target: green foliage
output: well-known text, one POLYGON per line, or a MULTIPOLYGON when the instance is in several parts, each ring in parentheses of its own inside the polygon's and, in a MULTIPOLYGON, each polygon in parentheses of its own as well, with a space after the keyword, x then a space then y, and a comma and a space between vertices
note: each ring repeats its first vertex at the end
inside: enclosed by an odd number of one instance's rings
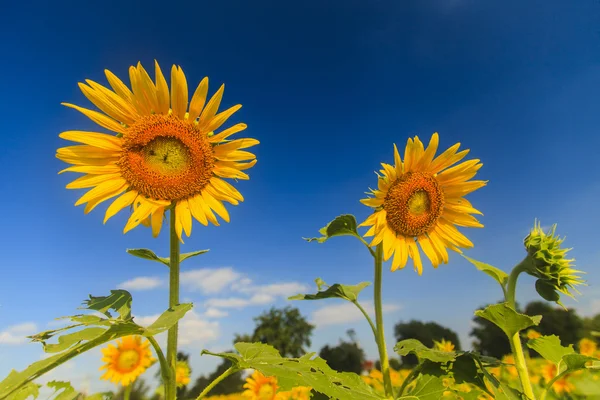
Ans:
MULTIPOLYGON (((473 349, 485 356, 491 356, 499 359, 511 352, 510 344, 507 337, 501 329, 493 323, 476 315, 473 318, 473 327, 469 335, 475 338, 473 345, 473 349)), ((486 306, 480 308, 486 308, 486 306)))
POLYGON ((534 350, 544 358, 556 364, 558 364, 565 355, 575 353, 572 344, 567 347, 562 347, 560 338, 554 335, 549 336, 542 336, 538 338, 530 340, 526 343, 528 347, 534 350))
POLYGON ((398 399, 411 400, 439 400, 446 389, 441 378, 431 375, 421 375, 418 379, 415 387, 405 395, 402 396, 398 399))
POLYGON ((343 236, 347 235, 354 236, 362 240, 362 237, 358 234, 356 218, 353 215, 347 214, 338 216, 324 227, 319 230, 319 233, 324 236, 317 238, 305 238, 308 242, 315 241, 319 243, 323 243, 333 236, 343 236))
POLYGON ((395 352, 402 356, 405 356, 410 353, 416 355, 419 361, 428 360, 435 362, 442 362, 442 363, 451 361, 455 359, 457 353, 453 352, 445 352, 429 348, 416 339, 407 339, 397 343, 394 348, 395 352))
POLYGON ((522 330, 539 324, 542 317, 540 316, 530 316, 518 313, 509 307, 507 303, 502 303, 489 306, 483 310, 477 310, 474 314, 488 320, 496 325, 509 337, 511 337, 522 330))
POLYGON ((246 341, 247 342, 259 342, 270 345, 276 348, 283 357, 298 357, 305 352, 305 346, 310 346, 311 342, 310 337, 314 328, 301 314, 299 310, 288 306, 283 309, 272 308, 254 319, 256 323, 256 327, 252 335, 236 336, 234 342, 246 341))
MULTIPOLYGON (((141 248, 143 249, 126 249, 127 253, 140 258, 153 261, 160 262, 170 268, 170 257, 160 257, 155 254, 152 250, 141 248)), ((182 262, 189 258, 197 256, 208 252, 210 250, 202 250, 185 253, 180 254, 179 261, 182 262)))
POLYGON ((93 348, 124 336, 135 335, 151 336, 167 330, 191 308, 191 304, 180 304, 162 314, 152 326, 147 329, 134 323, 131 313, 131 295, 125 290, 113 290, 109 296, 101 297, 91 297, 85 301, 82 309, 102 313, 104 317, 93 315, 76 315, 68 318, 75 324, 60 329, 45 331, 30 337, 32 341, 42 343, 45 352, 57 354, 32 364, 21 372, 12 371, 0 384, 0 400, 7 398, 39 377, 76 356, 93 348), (80 329, 59 337, 58 333, 80 329), (49 340, 57 337, 57 343, 48 343, 49 340), (116 312, 117 316, 113 317, 110 311, 116 312))
POLYGON ((310 353, 298 358, 283 358, 276 349, 271 346, 259 343, 238 343, 234 346, 239 353, 214 353, 204 350, 201 354, 208 354, 224 358, 231 361, 235 370, 250 369, 257 369, 266 376, 276 376, 281 390, 289 390, 296 386, 310 386, 316 391, 326 395, 335 400, 378 400, 383 398, 372 390, 358 375, 344 372, 340 373, 332 370, 322 358, 316 357, 315 353, 310 353))
POLYGON ((356 302, 359 294, 363 289, 371 284, 370 282, 362 282, 356 285, 348 285, 334 284, 330 286, 325 283, 320 277, 315 280, 319 291, 315 294, 299 294, 288 298, 288 300, 316 300, 330 298, 341 298, 352 302, 356 302), (327 287, 326 290, 320 290, 324 287, 327 287))
POLYGON ((466 259, 473 264, 476 268, 490 276, 498 282, 505 291, 508 280, 508 274, 501 270, 488 264, 478 261, 464 255, 461 255, 466 259))
MULTIPOLYGON (((186 392, 186 398, 194 399, 198 397, 201 392, 212 382, 233 365, 228 359, 223 359, 221 363, 217 366, 216 370, 207 376, 201 376, 197 378, 193 386, 186 392)), ((241 392, 245 381, 243 380, 241 370, 230 375, 217 384, 211 391, 209 395, 224 395, 241 392)))
MULTIPOLYGON (((406 323, 402 322, 395 325, 394 332, 396 340, 400 342, 407 339, 415 339, 422 343, 427 347, 434 347, 434 341, 440 341, 443 339, 450 341, 454 344, 456 350, 461 350, 461 345, 457 333, 448 328, 434 322, 423 322, 416 320, 412 320, 406 323)), ((418 364, 415 356, 410 354, 402 357, 403 366, 410 367, 418 364)))
MULTIPOLYGON (((146 384, 145 379, 139 378, 133 382, 131 389, 129 400, 146 400, 150 398, 150 386, 146 384)), ((113 400, 124 400, 125 387, 119 385, 119 389, 112 399, 113 400)))

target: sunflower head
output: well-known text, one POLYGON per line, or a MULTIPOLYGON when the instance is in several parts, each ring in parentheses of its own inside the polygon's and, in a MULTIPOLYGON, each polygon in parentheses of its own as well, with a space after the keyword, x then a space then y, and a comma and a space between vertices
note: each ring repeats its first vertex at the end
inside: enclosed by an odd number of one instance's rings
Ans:
POLYGON ((533 329, 528 329, 526 333, 526 336, 528 340, 536 339, 542 336, 539 332, 533 329))
POLYGON ((247 125, 239 123, 217 133, 217 131, 242 105, 236 105, 218 113, 224 90, 224 85, 207 101, 208 79, 204 77, 189 100, 187 80, 181 68, 172 66, 170 89, 159 65, 155 63, 155 80, 151 79, 140 63, 129 68, 130 88, 109 71, 105 71, 111 89, 89 80, 79 85, 83 93, 100 111, 93 110, 66 103, 63 104, 79 111, 112 134, 74 130, 61 133, 60 137, 80 144, 58 149, 56 157, 72 165, 60 172, 76 172, 85 174, 66 186, 71 189, 91 189, 77 201, 76 205, 87 203, 85 213, 89 212, 102 202, 116 197, 106 211, 104 222, 124 208, 130 207, 132 212, 123 232, 129 231, 141 223, 151 227, 154 237, 160 233, 165 211, 169 209, 175 212, 175 228, 180 239, 183 231, 189 237, 193 218, 205 225, 219 225, 217 216, 229 223, 229 215, 222 202, 237 205, 244 197, 224 179, 250 179, 244 171, 256 164, 256 156, 245 150, 259 143, 254 139, 229 139, 232 135, 245 129, 247 125))
POLYGON ((561 305, 559 292, 571 297, 573 297, 570 288, 579 294, 575 286, 584 284, 585 281, 579 276, 582 272, 571 268, 575 259, 566 259, 566 253, 571 249, 564 249, 560 247, 565 238, 559 238, 555 233, 557 225, 553 225, 548 232, 544 232, 541 227, 540 223, 536 221, 533 228, 528 236, 524 240, 524 244, 528 253, 529 262, 527 266, 526 272, 531 275, 537 278, 536 285, 536 289, 543 298, 549 301, 554 301, 558 304, 561 305))
POLYGON ((278 387, 277 382, 277 378, 273 376, 269 377, 264 376, 260 371, 255 370, 252 375, 247 378, 243 388, 246 389, 243 393, 244 397, 250 400, 272 400, 276 399, 278 387))
POLYGON ((190 381, 191 370, 187 362, 183 361, 177 361, 175 370, 176 374, 176 383, 178 387, 182 387, 188 385, 190 381))
POLYGON ((373 236, 372 246, 381 244, 385 262, 393 255, 392 271, 405 266, 409 257, 413 259, 415 270, 422 275, 422 264, 419 247, 436 268, 441 263, 448 263, 448 249, 461 252, 460 248, 466 248, 474 246, 456 227, 480 227, 484 226, 470 214, 481 214, 464 196, 484 186, 486 181, 471 180, 482 166, 478 159, 470 160, 454 165, 466 156, 470 150, 458 151, 460 144, 456 144, 435 158, 439 140, 438 134, 434 133, 426 149, 418 137, 408 138, 403 161, 398 150, 394 145, 394 165, 382 163, 383 168, 378 175, 377 188, 366 193, 373 196, 360 201, 375 210, 360 226, 370 227, 364 236, 373 236))
POLYGON ((150 342, 140 336, 127 336, 118 341, 116 345, 110 344, 102 350, 103 356, 102 360, 105 364, 99 370, 107 370, 100 379, 109 380, 116 384, 120 384, 127 386, 136 380, 150 366, 156 361, 152 356, 150 348, 150 342))
POLYGON ((595 354, 598 349, 597 343, 593 340, 586 338, 584 338, 579 341, 578 345, 579 351, 580 354, 588 356, 595 356, 595 354))
POLYGON ((453 352, 455 349, 455 345, 450 341, 444 340, 446 339, 441 339, 441 341, 435 341, 434 339, 434 348, 437 350, 445 352, 453 352))

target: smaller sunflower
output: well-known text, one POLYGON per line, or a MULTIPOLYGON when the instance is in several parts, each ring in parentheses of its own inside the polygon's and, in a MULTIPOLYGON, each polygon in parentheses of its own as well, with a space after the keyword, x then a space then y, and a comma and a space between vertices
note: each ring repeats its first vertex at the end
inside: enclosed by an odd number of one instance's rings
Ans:
POLYGON ((594 356, 596 352, 598 349, 596 342, 587 338, 584 338, 580 340, 578 345, 580 354, 588 356, 594 356))
POLYGON ((175 371, 176 369, 176 383, 178 387, 182 387, 188 385, 190 381, 191 370, 188 364, 184 361, 177 361, 175 371))
POLYGON ((127 386, 136 380, 150 366, 156 361, 152 356, 150 348, 150 342, 140 336, 128 336, 123 338, 114 345, 110 344, 102 350, 103 356, 102 360, 105 364, 99 368, 106 371, 101 379, 110 381, 116 384, 120 383, 124 386, 127 386))
POLYGON ((434 341, 434 345, 436 350, 442 351, 445 352, 454 352, 455 348, 455 346, 451 341, 447 341, 444 339, 440 340, 442 341, 434 341))
POLYGON ((273 400, 276 398, 278 387, 277 382, 277 378, 273 376, 269 377, 264 376, 260 371, 255 370, 253 374, 247 378, 243 388, 247 389, 241 394, 250 400, 273 400))

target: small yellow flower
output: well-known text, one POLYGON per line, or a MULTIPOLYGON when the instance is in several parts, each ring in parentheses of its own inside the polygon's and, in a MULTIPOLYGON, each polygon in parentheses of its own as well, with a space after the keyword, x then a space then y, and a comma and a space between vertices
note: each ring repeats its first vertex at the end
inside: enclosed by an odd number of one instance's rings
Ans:
POLYGON ((574 384, 570 382, 569 381, 568 379, 569 375, 567 374, 561 378, 557 380, 556 380, 552 386, 552 390, 557 394, 568 393, 572 392, 575 388, 574 384))
POLYGON ((275 400, 278 388, 277 382, 277 378, 273 376, 271 377, 266 377, 259 371, 255 370, 252 375, 247 378, 243 388, 246 389, 243 394, 248 400, 275 400))
POLYGON ((529 329, 526 333, 526 337, 531 340, 534 339, 536 339, 542 336, 540 333, 533 329, 529 329))
POLYGON ((184 361, 177 361, 176 366, 176 382, 178 387, 182 387, 187 385, 190 383, 190 379, 191 371, 189 365, 184 361))
POLYGON ((587 338, 584 338, 579 341, 579 353, 583 355, 590 356, 594 356, 594 355, 598 349, 596 342, 587 338))
POLYGON ((458 252, 474 245, 455 227, 484 227, 472 214, 481 214, 464 196, 486 185, 486 181, 471 181, 482 165, 477 158, 455 165, 467 155, 468 150, 457 152, 460 144, 455 145, 435 158, 439 140, 438 134, 434 133, 426 149, 418 137, 408 139, 402 162, 398 149, 394 146, 394 166, 385 163, 381 164, 383 168, 377 182, 377 188, 367 193, 373 196, 360 201, 375 210, 360 226, 369 226, 366 237, 373 236, 371 247, 382 243, 384 262, 394 256, 391 267, 392 271, 405 267, 409 258, 413 259, 415 271, 422 275, 422 264, 419 247, 435 267, 448 262, 448 249, 458 252))
POLYGON ((513 377, 517 377, 518 376, 518 372, 515 366, 514 367, 515 362, 514 357, 513 355, 507 355, 502 358, 502 362, 506 364, 512 364, 510 365, 505 365, 503 366, 508 373, 513 377))
POLYGON ((445 352, 452 352, 456 349, 455 348, 454 344, 450 341, 445 341, 447 340, 443 339, 440 341, 434 341, 434 345, 436 350, 442 351, 445 352))
POLYGON ((541 370, 541 374, 546 384, 550 382, 557 374, 557 365, 552 362, 548 361, 542 366, 541 370))
POLYGON ((100 379, 109 380, 116 384, 120 383, 124 386, 127 386, 136 380, 156 359, 153 359, 149 341, 139 336, 127 336, 118 341, 117 345, 109 344, 106 348, 102 349, 103 356, 102 360, 105 364, 99 370, 107 370, 100 379))

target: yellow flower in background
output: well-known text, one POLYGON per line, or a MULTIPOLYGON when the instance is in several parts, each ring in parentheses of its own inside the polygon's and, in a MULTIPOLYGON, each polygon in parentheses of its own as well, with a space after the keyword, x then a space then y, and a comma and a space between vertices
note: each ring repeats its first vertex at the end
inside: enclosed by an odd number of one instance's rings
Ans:
POLYGON ((510 376, 514 377, 518 377, 518 372, 515 366, 514 367, 515 361, 514 356, 511 354, 507 355, 506 355, 502 358, 502 362, 505 364, 510 364, 508 365, 503 365, 503 368, 508 372, 510 376))
POLYGON ((557 380, 556 380, 552 386, 552 390, 557 394, 568 393, 572 392, 575 388, 575 385, 568 380, 569 375, 566 375, 561 378, 557 380))
POLYGON ((435 349, 440 351, 447 352, 452 352, 456 349, 455 348, 454 344, 450 341, 445 341, 447 340, 443 339, 439 342, 434 340, 434 343, 435 349))
POLYGON ((290 391, 281 392, 276 395, 276 400, 308 400, 311 398, 311 394, 312 388, 300 386, 301 387, 295 387, 290 391))
POLYGON ((110 381, 116 384, 120 383, 124 386, 127 386, 136 380, 154 361, 150 348, 150 342, 140 336, 127 336, 118 341, 116 345, 110 344, 102 350, 103 356, 102 360, 105 364, 99 370, 106 370, 101 379, 110 381))
POLYGON ((590 356, 594 356, 596 352, 598 349, 596 342, 587 338, 584 338, 579 341, 578 349, 579 347, 579 353, 583 355, 590 356))
POLYGON ((373 197, 360 201, 375 210, 360 226, 370 226, 365 236, 374 236, 371 245, 383 244, 384 262, 394 255, 391 268, 394 271, 405 266, 409 257, 413 259, 415 270, 422 275, 422 262, 417 243, 434 266, 448 262, 447 248, 461 253, 460 248, 468 248, 474 245, 455 227, 484 227, 480 222, 470 214, 481 214, 464 196, 486 185, 487 181, 470 181, 482 166, 478 159, 471 160, 454 165, 468 154, 469 150, 458 151, 460 143, 453 146, 434 159, 439 140, 438 134, 434 133, 426 149, 418 137, 408 140, 402 162, 398 149, 394 146, 394 166, 384 163, 378 181, 378 189, 369 192, 373 197))
POLYGON ((193 218, 205 225, 219 225, 215 214, 228 222, 230 217, 222 202, 237 205, 244 197, 223 178, 250 179, 244 171, 256 163, 255 155, 244 150, 259 143, 256 139, 228 139, 232 135, 245 129, 247 125, 239 123, 219 133, 215 133, 241 105, 236 105, 217 114, 223 94, 223 85, 207 103, 208 77, 202 80, 189 101, 186 77, 181 68, 174 65, 171 70, 171 89, 155 61, 155 82, 140 64, 129 69, 132 91, 110 71, 105 72, 112 90, 90 80, 78 85, 83 93, 102 113, 67 103, 63 104, 78 110, 100 126, 117 135, 74 130, 60 133, 61 138, 82 144, 58 149, 56 157, 72 165, 60 172, 76 172, 86 174, 67 185, 69 189, 92 188, 77 201, 76 205, 87 203, 84 213, 88 213, 102 202, 117 197, 107 209, 104 222, 124 208, 132 205, 133 211, 124 229, 124 233, 145 221, 150 224, 155 237, 160 233, 166 208, 174 205, 176 212, 175 227, 180 240, 183 232, 190 237, 193 218))
POLYGON ((557 365, 552 362, 548 361, 546 362, 545 362, 541 369, 541 374, 546 384, 550 382, 557 374, 557 365))
POLYGON ((534 339, 536 339, 542 336, 540 333, 533 329, 529 329, 526 333, 526 337, 531 340, 534 339))
POLYGON ((277 378, 273 376, 271 377, 266 377, 260 372, 256 370, 252 375, 247 378, 243 388, 246 389, 243 394, 248 400, 274 400, 276 396, 278 387, 277 382, 277 378))
POLYGON ((191 371, 189 365, 184 361, 177 361, 175 370, 176 374, 176 383, 178 387, 182 387, 187 385, 190 383, 190 379, 191 371))

